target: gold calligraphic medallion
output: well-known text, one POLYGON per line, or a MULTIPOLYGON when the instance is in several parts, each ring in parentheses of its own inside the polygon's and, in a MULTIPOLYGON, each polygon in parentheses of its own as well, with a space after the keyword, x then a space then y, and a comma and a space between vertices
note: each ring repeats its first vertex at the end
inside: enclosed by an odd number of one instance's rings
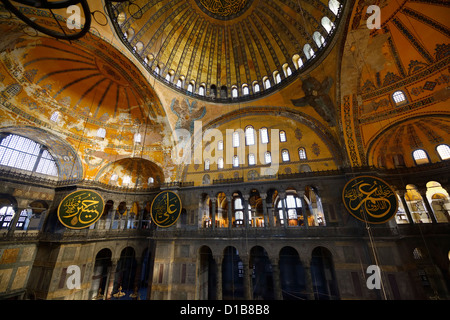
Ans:
POLYGON ((181 213, 182 208, 181 201, 177 194, 171 191, 163 191, 156 196, 152 203, 151 208, 151 216, 153 221, 157 226, 166 228, 171 226, 176 223, 181 213))
POLYGON ((342 193, 342 198, 345 206, 349 213, 359 220, 374 224, 378 224, 386 222, 395 216, 398 208, 398 202, 396 194, 390 186, 384 181, 378 178, 370 176, 359 176, 349 181, 345 186, 342 193))
POLYGON ((57 215, 60 222, 69 229, 81 229, 86 228, 98 221, 103 213, 104 205, 104 199, 97 193, 90 190, 78 190, 66 196, 59 205, 57 215))

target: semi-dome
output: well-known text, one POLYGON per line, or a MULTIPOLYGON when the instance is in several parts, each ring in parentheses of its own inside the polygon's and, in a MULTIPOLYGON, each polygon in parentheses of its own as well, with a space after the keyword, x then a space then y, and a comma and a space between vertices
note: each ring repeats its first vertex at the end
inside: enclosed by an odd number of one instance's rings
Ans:
POLYGON ((276 1, 249 0, 231 1, 198 0, 180 1, 148 1, 139 0, 131 2, 107 2, 107 7, 117 33, 124 43, 156 78, 174 88, 196 98, 224 102, 254 99, 278 89, 301 73, 305 73, 326 50, 337 27, 342 10, 342 5, 338 0, 276 1))

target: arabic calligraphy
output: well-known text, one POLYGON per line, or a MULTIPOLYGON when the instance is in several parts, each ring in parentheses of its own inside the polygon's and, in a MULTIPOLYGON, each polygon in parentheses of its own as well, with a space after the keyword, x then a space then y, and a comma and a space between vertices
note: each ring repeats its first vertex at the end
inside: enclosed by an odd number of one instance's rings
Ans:
POLYGON ((231 16, 236 14, 243 10, 246 6, 248 0, 198 0, 204 8, 210 12, 224 17, 231 16))
POLYGON ((352 215, 361 220, 371 223, 384 223, 393 217, 397 211, 398 205, 396 194, 387 183, 382 180, 375 177, 367 176, 360 176, 349 181, 344 188, 342 196, 346 208, 352 215))
POLYGON ((169 191, 163 191, 155 197, 152 203, 151 210, 151 214, 153 222, 157 225, 161 227, 169 227, 176 223, 180 215, 181 211, 181 201, 177 194, 173 192, 169 191))
POLYGON ((78 190, 65 197, 58 207, 58 218, 63 225, 72 229, 80 229, 88 227, 94 223, 100 218, 104 208, 104 202, 101 196, 95 192, 88 190, 78 190))

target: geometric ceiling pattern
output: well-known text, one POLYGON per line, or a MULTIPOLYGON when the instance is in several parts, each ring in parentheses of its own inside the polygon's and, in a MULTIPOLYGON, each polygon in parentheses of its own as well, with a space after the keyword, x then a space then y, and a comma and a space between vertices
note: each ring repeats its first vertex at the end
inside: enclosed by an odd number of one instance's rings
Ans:
POLYGON ((343 9, 338 1, 318 0, 290 1, 259 0, 221 1, 191 0, 151 1, 137 0, 132 2, 106 3, 119 37, 156 77, 170 84, 175 88, 201 99, 213 96, 223 102, 230 101, 235 87, 237 98, 249 99, 273 92, 274 88, 292 80, 298 74, 307 70, 309 65, 323 53, 329 44, 338 24, 343 9), (256 82, 259 86, 259 93, 255 88, 256 82), (248 88, 248 92, 244 94, 244 88, 248 88), (203 86, 204 94, 199 93, 203 86), (270 88, 265 84, 270 81, 270 88), (305 49, 306 44, 311 49, 305 49))

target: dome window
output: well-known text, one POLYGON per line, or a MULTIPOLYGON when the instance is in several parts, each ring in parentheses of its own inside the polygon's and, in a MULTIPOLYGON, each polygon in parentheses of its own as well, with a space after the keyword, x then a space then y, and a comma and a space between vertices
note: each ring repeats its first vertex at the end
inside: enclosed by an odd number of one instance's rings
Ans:
POLYGON ((425 164, 429 163, 429 159, 427 154, 425 150, 421 149, 418 149, 413 152, 413 158, 417 166, 418 165, 425 164))
POLYGON ((104 128, 100 128, 97 130, 97 134, 96 134, 98 138, 104 139, 106 135, 106 130, 104 128))
POLYGON ((400 105, 405 103, 407 102, 405 94, 404 95, 403 91, 397 91, 393 93, 392 97, 396 105, 400 105))
POLYGON ((437 145, 436 149, 441 159, 442 160, 446 160, 450 159, 450 148, 449 146, 445 144, 442 144, 438 146, 437 145))

